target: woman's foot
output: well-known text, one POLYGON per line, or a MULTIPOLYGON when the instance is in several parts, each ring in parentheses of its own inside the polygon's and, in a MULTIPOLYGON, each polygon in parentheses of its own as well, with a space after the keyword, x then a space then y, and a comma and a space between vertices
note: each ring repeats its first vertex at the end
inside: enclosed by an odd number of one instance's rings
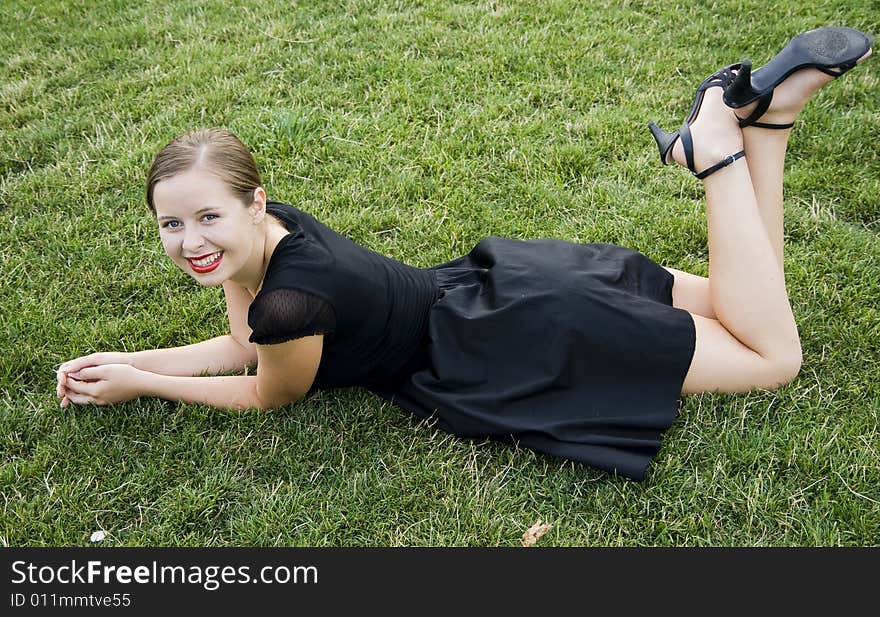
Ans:
MULTIPOLYGON (((696 171, 705 170, 743 149, 742 133, 733 111, 722 102, 722 88, 714 87, 706 90, 699 112, 690 126, 690 131, 693 138, 694 166, 696 171)), ((683 139, 678 139, 672 149, 671 155, 675 162, 687 168, 687 161, 683 139)))
MULTIPOLYGON (((827 84, 836 78, 814 68, 804 68, 794 73, 787 78, 774 89, 769 107, 765 113, 755 120, 761 124, 782 125, 790 125, 814 94, 827 84)), ((735 110, 736 117, 740 119, 748 118, 761 102, 757 101, 735 110)), ((856 63, 862 62, 871 55, 872 51, 870 48, 856 63)))

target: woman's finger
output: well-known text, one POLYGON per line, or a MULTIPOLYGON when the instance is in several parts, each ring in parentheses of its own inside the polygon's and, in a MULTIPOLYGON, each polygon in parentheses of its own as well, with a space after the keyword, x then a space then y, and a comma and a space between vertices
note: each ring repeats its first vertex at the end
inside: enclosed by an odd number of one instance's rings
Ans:
POLYGON ((73 378, 69 378, 67 388, 67 396, 74 400, 71 395, 88 396, 94 396, 96 387, 98 382, 90 381, 83 381, 73 378))
POLYGON ((77 371, 70 373, 70 377, 74 379, 90 381, 97 379, 101 379, 104 375, 104 369, 100 366, 88 366, 77 371))
POLYGON ((56 389, 56 393, 59 398, 61 398, 65 395, 67 388, 67 378, 66 374, 59 373, 58 379, 58 383, 56 389))
POLYGON ((59 368, 59 370, 69 373, 75 372, 83 367, 99 365, 105 360, 106 353, 102 352, 97 352, 73 359, 62 364, 59 368))
POLYGON ((94 397, 84 394, 69 393, 66 398, 70 403, 79 405, 94 404, 94 397))
POLYGON ((61 365, 60 370, 66 373, 70 373, 75 372, 81 368, 95 364, 93 355, 89 355, 69 361, 61 365))

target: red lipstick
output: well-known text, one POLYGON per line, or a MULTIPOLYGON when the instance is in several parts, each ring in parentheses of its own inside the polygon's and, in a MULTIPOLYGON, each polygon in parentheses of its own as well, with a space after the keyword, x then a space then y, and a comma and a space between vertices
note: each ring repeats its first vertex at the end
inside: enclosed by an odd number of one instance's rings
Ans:
POLYGON ((216 269, 219 265, 222 260, 223 254, 221 251, 218 256, 213 263, 206 266, 196 266, 193 262, 204 258, 205 256, 198 258, 187 258, 191 268, 197 273, 207 273, 212 271, 216 269))

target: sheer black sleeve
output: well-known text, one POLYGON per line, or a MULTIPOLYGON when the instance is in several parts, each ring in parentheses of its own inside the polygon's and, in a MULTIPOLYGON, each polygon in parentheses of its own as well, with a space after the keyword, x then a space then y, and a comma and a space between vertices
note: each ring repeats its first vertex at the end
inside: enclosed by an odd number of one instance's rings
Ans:
POLYGON ((248 341, 258 344, 274 344, 316 334, 330 334, 334 332, 336 325, 335 311, 330 303, 315 295, 295 289, 276 289, 263 294, 259 293, 251 304, 248 314, 248 324, 253 331, 248 341))

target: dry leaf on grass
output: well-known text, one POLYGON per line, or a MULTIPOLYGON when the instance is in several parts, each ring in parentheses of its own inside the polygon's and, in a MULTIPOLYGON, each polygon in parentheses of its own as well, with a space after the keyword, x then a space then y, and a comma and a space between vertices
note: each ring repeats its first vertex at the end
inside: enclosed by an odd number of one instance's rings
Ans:
POLYGON ((521 542, 523 547, 528 547, 532 546, 551 528, 551 524, 541 524, 541 520, 539 519, 523 534, 521 542))

